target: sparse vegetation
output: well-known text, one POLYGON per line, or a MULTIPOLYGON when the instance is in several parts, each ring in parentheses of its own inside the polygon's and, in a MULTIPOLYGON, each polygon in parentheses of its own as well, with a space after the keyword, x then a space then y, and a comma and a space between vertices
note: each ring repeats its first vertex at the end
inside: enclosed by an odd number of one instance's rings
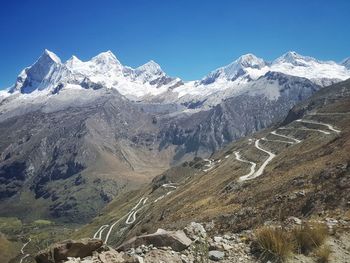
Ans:
POLYGON ((209 261, 209 257, 208 252, 209 254, 209 248, 208 241, 205 239, 200 238, 199 240, 198 240, 194 243, 195 263, 208 263, 209 261))
POLYGON ((285 261, 288 256, 292 253, 294 247, 293 242, 291 242, 290 234, 283 229, 274 227, 270 227, 264 226, 256 231, 256 244, 261 253, 260 252, 260 257, 263 261, 267 261, 271 260, 275 262, 281 262, 285 261))
POLYGON ((19 234, 22 229, 22 221, 15 217, 0 217, 0 232, 7 234, 19 234))
POLYGON ((321 246, 328 235, 328 231, 326 225, 319 223, 311 223, 309 222, 295 228, 294 228, 292 232, 293 238, 295 240, 297 252, 300 253, 307 254, 314 249, 321 246))
POLYGON ((321 245, 315 252, 315 254, 317 258, 317 262, 320 263, 325 263, 329 262, 329 257, 331 253, 331 250, 329 246, 327 245, 321 245))
POLYGON ((313 223, 309 222, 300 226, 296 226, 291 230, 287 231, 286 229, 277 227, 267 226, 262 227, 255 232, 256 238, 253 244, 259 253, 259 257, 264 261, 282 262, 294 251, 298 253, 307 254, 316 249, 315 253, 320 262, 328 262, 330 251, 329 247, 323 244, 329 234, 326 225, 321 223, 313 223))

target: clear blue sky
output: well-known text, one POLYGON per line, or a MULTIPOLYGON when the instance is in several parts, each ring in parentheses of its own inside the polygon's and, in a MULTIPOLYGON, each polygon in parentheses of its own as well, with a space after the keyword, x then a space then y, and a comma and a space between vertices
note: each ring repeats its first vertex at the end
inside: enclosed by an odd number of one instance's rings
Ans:
POLYGON ((20 1, 13 0, 0 2, 0 89, 13 84, 19 72, 25 67, 33 63, 45 48, 53 51, 64 61, 74 54, 84 61, 102 51, 111 50, 123 64, 135 67, 151 59, 156 60, 168 74, 188 80, 200 78, 215 68, 227 64, 244 53, 253 53, 266 59, 271 60, 289 50, 327 60, 331 59, 339 61, 350 55, 350 1, 282 0, 271 1, 253 0, 133 0, 65 0, 52 0, 20 1))

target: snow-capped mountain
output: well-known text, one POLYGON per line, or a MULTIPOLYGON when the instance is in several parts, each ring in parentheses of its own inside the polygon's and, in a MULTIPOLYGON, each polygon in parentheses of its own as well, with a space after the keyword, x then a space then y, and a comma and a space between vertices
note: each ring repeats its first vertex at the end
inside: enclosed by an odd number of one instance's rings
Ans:
MULTIPOLYGON (((114 89, 129 99, 148 102, 175 103, 185 105, 197 105, 196 108, 207 109, 216 105, 224 99, 244 93, 249 89, 254 93, 255 82, 269 72, 277 72, 310 80, 317 85, 324 86, 350 78, 349 59, 339 64, 332 61, 321 61, 311 57, 301 55, 294 52, 288 52, 270 63, 252 54, 245 54, 226 66, 216 69, 200 80, 185 82, 178 78, 168 76, 157 63, 152 60, 136 68, 124 66, 110 50, 99 54, 88 61, 82 61, 73 55, 68 61, 63 63, 57 55, 46 49, 39 59, 31 66, 23 70, 18 77, 14 86, 10 88, 8 92, 1 92, 0 100, 12 94, 26 94, 51 96, 65 90, 99 89, 103 88, 114 89)), ((265 92, 266 96, 275 100, 277 95, 271 96, 271 85, 266 85, 264 90, 258 92, 265 92)))
POLYGON ((288 52, 277 59, 271 64, 270 71, 280 72, 291 75, 301 77, 307 78, 323 86, 327 85, 344 80, 350 77, 349 75, 350 71, 345 67, 333 61, 321 61, 311 57, 305 56, 300 55, 295 52, 288 52), (323 81, 325 85, 322 85, 323 81))
POLYGON ((259 58, 252 54, 247 54, 240 57, 236 60, 228 65, 220 68, 210 73, 198 83, 201 84, 207 85, 212 83, 218 80, 235 81, 239 79, 239 77, 241 81, 248 81, 256 78, 261 76, 261 72, 268 70, 267 63, 263 59, 259 58))
POLYGON ((345 67, 349 62, 344 61, 342 65, 332 61, 320 61, 314 58, 300 55, 292 51, 286 53, 272 62, 272 63, 266 61, 251 54, 244 55, 228 65, 220 68, 210 73, 200 81, 196 85, 209 85, 218 82, 222 82, 222 80, 234 82, 238 85, 252 81, 264 75, 269 71, 278 72, 294 76, 303 77, 312 80, 320 85, 322 80, 327 79, 335 82, 346 79, 350 77, 350 71, 345 67))
POLYGON ((45 50, 38 60, 31 66, 23 70, 18 77, 14 86, 9 89, 9 93, 22 93, 27 94, 36 91, 42 91, 55 94, 62 89, 82 87, 83 88, 116 88, 121 94, 131 97, 141 97, 149 94, 156 95, 181 82, 179 78, 172 78, 166 75, 157 63, 151 61, 135 69, 122 65, 115 55, 110 51, 104 52, 99 54, 88 61, 81 61, 75 55, 64 63, 52 52, 45 50))
POLYGON ((11 93, 16 91, 20 91, 22 93, 30 93, 36 90, 42 90, 56 84, 62 77, 62 68, 61 60, 53 53, 47 50, 45 50, 41 57, 31 66, 23 70, 18 77, 16 82, 14 86, 10 90, 11 93))
MULTIPOLYGON (((185 104, 198 105, 205 108, 212 107, 219 103, 224 99, 249 91, 253 94, 259 82, 258 80, 270 72, 276 72, 288 75, 307 79, 320 86, 325 86, 350 78, 350 70, 346 68, 346 62, 342 64, 338 64, 332 61, 320 61, 314 58, 300 55, 295 52, 288 52, 283 55, 272 62, 268 62, 251 54, 245 54, 226 66, 218 68, 210 73, 199 81, 191 81, 172 90, 177 93, 178 101, 185 104)), ((264 92, 268 98, 275 99, 278 97, 274 88, 270 85, 264 85, 264 88, 259 87, 259 93, 264 92), (274 92, 274 96, 270 95, 274 92)))

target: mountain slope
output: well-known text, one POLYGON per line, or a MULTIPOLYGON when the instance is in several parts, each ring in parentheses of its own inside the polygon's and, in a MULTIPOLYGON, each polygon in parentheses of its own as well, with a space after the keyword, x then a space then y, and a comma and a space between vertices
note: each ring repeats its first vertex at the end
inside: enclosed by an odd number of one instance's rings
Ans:
POLYGON ((3 215, 16 215, 22 217, 48 217, 61 218, 71 222, 85 220, 92 216, 126 186, 134 187, 148 180, 152 176, 162 171, 169 166, 169 158, 166 149, 160 154, 156 149, 152 149, 152 134, 157 132, 156 124, 152 124, 152 117, 134 107, 116 92, 105 91, 92 103, 83 107, 69 107, 59 111, 49 112, 35 111, 2 121, 0 125, 1 132, 0 145, 2 156, 0 171, 2 181, 0 194, 2 201, 0 207, 3 215), (38 205, 34 202, 42 203, 42 211, 35 213, 28 213, 32 208, 38 205), (138 143, 133 143, 134 136, 139 136, 138 143), (27 205, 28 199, 36 201, 27 205), (146 137, 141 136, 146 133, 146 137), (135 119, 139 120, 136 124, 135 119))
POLYGON ((330 217, 349 220, 347 216, 350 181, 349 137, 350 111, 350 80, 320 90, 306 102, 296 105, 282 124, 241 139, 216 153, 207 160, 198 158, 171 169, 154 179, 149 186, 115 200, 104 209, 101 216, 97 217, 93 222, 80 230, 75 236, 84 236, 91 235, 102 225, 115 223, 107 240, 109 244, 118 244, 128 237, 145 232, 152 232, 158 227, 178 229, 191 221, 213 222, 216 229, 222 230, 239 231, 259 225, 266 221, 283 220, 290 216, 306 218, 330 217), (129 211, 142 198, 149 198, 140 206, 135 221, 129 225, 125 223, 129 211), (252 168, 255 175, 248 175, 253 179, 248 180, 242 176, 246 176, 252 168), (261 167, 265 167, 259 175, 258 171, 261 167))
POLYGON ((307 98, 320 88, 308 81, 275 73, 266 75, 266 81, 274 81, 273 87, 279 95, 274 101, 267 98, 261 92, 257 95, 245 94, 226 100, 209 111, 203 111, 190 115, 177 113, 177 106, 172 111, 170 105, 135 104, 129 101, 115 91, 107 89, 91 90, 63 90, 44 104, 33 104, 17 107, 3 114, 0 118, 4 118, 0 124, 1 133, 0 137, 2 156, 0 167, 2 178, 1 196, 2 201, 0 208, 4 215, 37 218, 46 217, 72 222, 81 222, 81 218, 88 220, 124 188, 130 189, 150 180, 150 178, 162 172, 170 166, 197 156, 205 157, 236 139, 261 129, 283 118, 287 113, 289 108, 299 101, 307 98), (36 213, 26 213, 31 207, 24 204, 29 197, 35 207, 37 202, 41 204, 42 209, 36 213), (77 100, 74 92, 81 95, 82 100, 77 100), (283 87, 278 84, 281 80, 285 84, 283 87))
MULTIPOLYGON (((209 111, 207 116, 197 127, 192 133, 186 132, 182 129, 181 124, 170 128, 175 131, 170 135, 184 138, 184 152, 198 151, 210 149, 210 153, 216 151, 230 142, 259 130, 267 127, 273 123, 283 119, 291 107, 297 103, 307 98, 317 91, 320 87, 305 79, 289 76, 279 73, 268 72, 265 76, 260 77, 257 81, 251 84, 247 92, 238 93, 223 101, 209 111)), ((198 119, 195 113, 190 119, 198 119)))

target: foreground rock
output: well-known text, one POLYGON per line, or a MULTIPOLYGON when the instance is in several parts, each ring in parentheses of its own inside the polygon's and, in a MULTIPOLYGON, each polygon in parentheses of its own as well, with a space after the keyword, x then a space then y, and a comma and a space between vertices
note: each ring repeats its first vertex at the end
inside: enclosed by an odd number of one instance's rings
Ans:
POLYGON ((75 240, 68 240, 57 243, 44 250, 40 251, 35 257, 36 263, 55 263, 63 261, 68 259, 68 257, 81 258, 88 257, 86 256, 91 256, 94 251, 95 251, 103 245, 103 241, 99 239, 95 239, 85 238, 87 239, 75 240))
POLYGON ((209 251, 209 259, 213 260, 214 261, 219 261, 223 259, 225 255, 225 253, 221 251, 215 250, 211 251, 209 251))
POLYGON ((211 262, 230 263, 234 262, 247 263, 257 262, 251 253, 249 242, 245 242, 250 233, 235 234, 231 233, 224 235, 219 235, 211 236, 206 232, 210 230, 206 224, 205 227, 201 224, 192 222, 184 230, 174 231, 167 231, 159 228, 156 233, 134 237, 120 246, 116 250, 106 245, 102 245, 102 241, 97 239, 88 239, 77 241, 67 241, 54 245, 42 252, 36 258, 38 263, 137 263, 184 263, 211 262), (82 254, 82 248, 76 244, 84 243, 90 249, 84 249, 82 254), (60 257, 57 256, 56 250, 60 251, 60 257), (96 241, 98 245, 92 246, 87 244, 95 244, 96 241), (38 261, 43 259, 47 261, 38 261))
POLYGON ((167 231, 163 229, 158 229, 155 233, 146 235, 138 236, 131 239, 127 241, 117 248, 118 251, 123 251, 143 245, 152 245, 156 247, 171 247, 175 251, 181 251, 187 248, 192 242, 186 235, 182 230, 174 231, 167 231))
POLYGON ((185 232, 187 236, 193 240, 196 240, 200 238, 207 238, 207 234, 205 228, 200 223, 192 222, 189 225, 184 228, 184 232, 185 232))

